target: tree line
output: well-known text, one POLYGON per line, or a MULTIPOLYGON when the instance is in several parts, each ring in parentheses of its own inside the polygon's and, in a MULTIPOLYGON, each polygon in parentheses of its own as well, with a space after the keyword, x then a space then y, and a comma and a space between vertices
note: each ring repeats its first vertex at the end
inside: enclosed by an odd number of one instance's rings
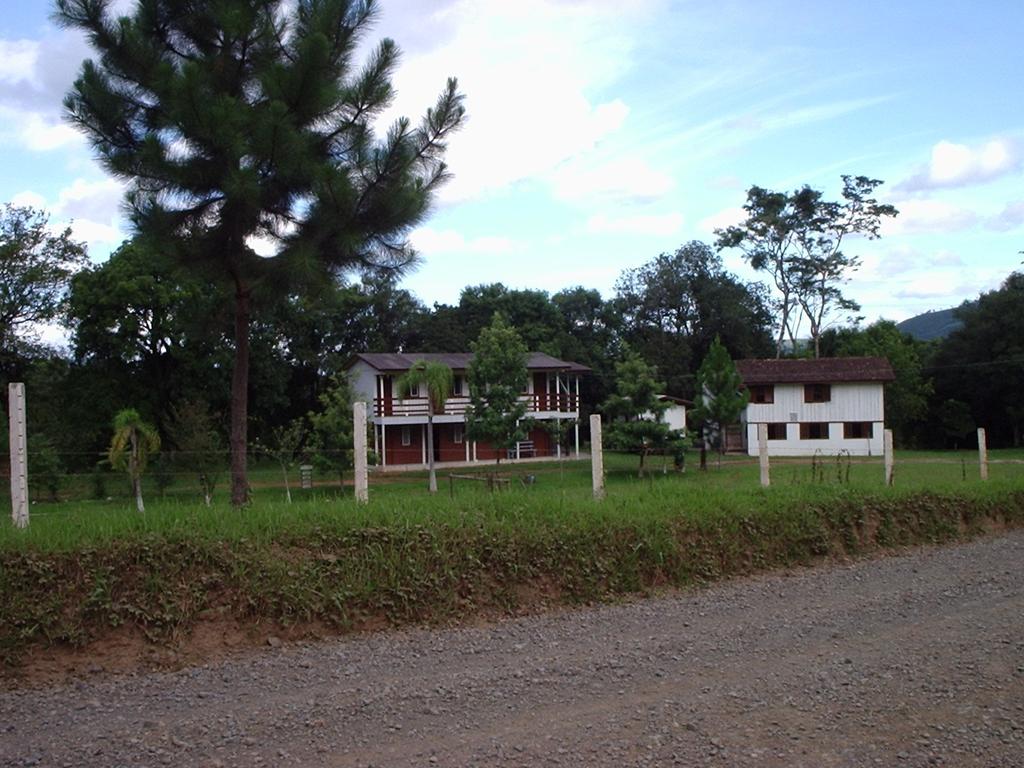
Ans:
MULTIPOLYGON (((579 362, 594 370, 583 382, 583 409, 596 409, 617 392, 616 367, 634 357, 655 368, 662 394, 695 400, 698 369, 717 339, 734 359, 773 356, 777 350, 777 319, 765 285, 741 280, 724 267, 720 253, 706 243, 692 242, 621 274, 609 299, 581 285, 556 292, 509 288, 499 283, 466 287, 456 303, 427 305, 401 286, 393 273, 368 271, 357 281, 326 284, 314 294, 285 294, 257 304, 250 340, 249 430, 253 444, 275 444, 275 434, 300 417, 323 410, 323 401, 353 355, 365 351, 441 352, 468 350, 498 312, 510 323, 528 349, 579 362)), ((4 291, 0 308, 0 376, 3 382, 27 381, 33 441, 52 447, 69 466, 82 469, 106 451, 115 414, 131 406, 172 445, 186 441, 199 412, 226 438, 231 401, 233 317, 230 292, 135 240, 126 242, 103 264, 87 264, 68 234, 20 239, 30 224, 44 230, 45 215, 7 207, 0 223, 0 264, 7 285, 32 284, 32 290, 4 291), (56 321, 67 338, 67 347, 43 344, 23 317, 56 321)), ((887 389, 887 419, 902 445, 942 447, 963 443, 976 425, 987 426, 994 445, 1020 444, 1024 412, 1016 396, 1024 382, 1024 275, 1012 274, 1001 288, 958 310, 962 328, 938 343, 914 341, 889 321, 824 330, 817 344, 824 356, 883 355, 892 362, 897 378, 887 389)))

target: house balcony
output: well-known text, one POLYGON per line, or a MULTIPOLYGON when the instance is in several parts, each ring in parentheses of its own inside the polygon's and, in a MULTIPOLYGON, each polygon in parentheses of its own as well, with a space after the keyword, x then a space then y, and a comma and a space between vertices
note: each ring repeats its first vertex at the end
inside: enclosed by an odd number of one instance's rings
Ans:
MULTIPOLYGON (((566 393, 521 394, 519 400, 527 405, 527 415, 548 414, 563 414, 567 416, 578 415, 579 403, 579 395, 566 393)), ((428 414, 428 398, 375 398, 373 404, 373 414, 378 417, 399 417, 426 418, 428 414)), ((435 416, 464 416, 471 400, 464 396, 455 396, 447 400, 442 411, 435 412, 435 416)))

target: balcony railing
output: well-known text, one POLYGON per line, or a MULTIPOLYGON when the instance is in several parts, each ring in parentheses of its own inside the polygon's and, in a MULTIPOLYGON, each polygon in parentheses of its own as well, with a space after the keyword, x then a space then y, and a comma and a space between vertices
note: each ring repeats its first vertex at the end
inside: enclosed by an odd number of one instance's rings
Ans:
MULTIPOLYGON (((527 404, 527 413, 555 412, 564 413, 578 413, 579 399, 577 395, 564 393, 521 394, 519 400, 527 404)), ((376 398, 374 402, 374 413, 378 416, 426 416, 428 412, 427 398, 376 398)), ((447 400, 442 411, 438 411, 434 415, 464 415, 470 402, 468 397, 456 396, 447 400)))

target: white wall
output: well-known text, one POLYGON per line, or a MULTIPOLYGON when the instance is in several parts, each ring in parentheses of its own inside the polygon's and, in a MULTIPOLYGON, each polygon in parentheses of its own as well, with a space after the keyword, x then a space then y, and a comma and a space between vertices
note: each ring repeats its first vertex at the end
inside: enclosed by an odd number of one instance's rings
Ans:
POLYGON ((686 430, 686 407, 680 404, 673 404, 665 411, 664 420, 672 430, 686 430))
POLYGON ((769 455, 782 456, 810 456, 816 453, 831 455, 846 451, 853 455, 881 455, 883 450, 884 410, 884 386, 880 383, 844 383, 831 385, 831 401, 826 403, 804 403, 804 384, 783 384, 774 386, 774 404, 748 404, 744 417, 748 454, 755 457, 758 453, 757 423, 787 423, 787 436, 785 440, 768 440, 769 455), (829 422, 829 438, 825 440, 800 440, 800 426, 802 422, 829 422), (873 422, 873 436, 869 439, 844 439, 843 422, 873 422))
POLYGON ((368 403, 368 415, 372 422, 374 411, 374 402, 377 397, 377 370, 360 359, 349 370, 348 375, 353 394, 353 401, 362 401, 368 403))

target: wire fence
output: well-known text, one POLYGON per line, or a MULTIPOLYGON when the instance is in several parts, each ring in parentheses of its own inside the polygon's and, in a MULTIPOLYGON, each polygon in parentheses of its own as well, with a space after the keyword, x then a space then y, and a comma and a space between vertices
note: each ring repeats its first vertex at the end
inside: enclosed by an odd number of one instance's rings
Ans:
MULTIPOLYGON (((505 473, 519 486, 539 482, 548 487, 557 483, 583 487, 589 483, 588 445, 577 455, 574 447, 533 446, 501 451, 471 447, 468 454, 464 446, 443 446, 434 453, 439 480, 446 483, 448 474, 505 473)), ((127 472, 113 468, 105 452, 63 452, 31 449, 27 452, 29 497, 32 504, 131 500, 132 489, 127 472)), ((281 455, 257 448, 247 453, 247 478, 252 495, 264 498, 304 493, 351 493, 353 478, 351 450, 322 451, 281 455)), ((165 498, 202 501, 207 494, 226 499, 230 485, 230 452, 164 450, 149 458, 140 482, 146 499, 165 498)), ((837 484, 882 485, 885 471, 882 456, 854 456, 844 453, 770 458, 772 484, 837 484)), ((952 483, 974 482, 982 478, 982 463, 977 451, 941 452, 896 451, 894 484, 906 487, 947 487, 952 483)), ((386 464, 371 450, 370 463, 371 485, 383 488, 422 487, 427 464, 425 452, 418 445, 405 453, 392 451, 386 464)), ((707 452, 703 457, 709 475, 744 486, 757 483, 758 458, 742 454, 707 452)), ((697 474, 702 467, 700 450, 690 449, 682 460, 671 454, 648 453, 643 461, 645 475, 697 474)), ((1024 480, 1024 449, 991 451, 986 462, 988 474, 994 479, 1024 480)), ((638 475, 640 455, 606 450, 605 472, 612 478, 638 475)), ((10 504, 10 454, 0 452, 0 499, 10 504)))

